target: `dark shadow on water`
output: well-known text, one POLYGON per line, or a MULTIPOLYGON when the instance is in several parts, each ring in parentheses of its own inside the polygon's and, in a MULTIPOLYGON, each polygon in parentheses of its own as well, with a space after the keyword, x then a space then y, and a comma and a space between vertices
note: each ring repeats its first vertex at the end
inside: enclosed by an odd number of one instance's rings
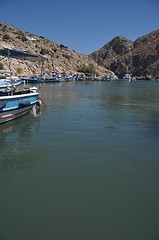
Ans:
POLYGON ((17 119, 4 124, 0 125, 0 174, 2 179, 4 174, 5 178, 7 177, 5 176, 13 175, 18 171, 26 168, 30 166, 32 161, 34 160, 34 156, 36 156, 36 152, 38 151, 37 147, 38 143, 37 142, 38 132, 40 121, 40 116, 29 113, 29 114, 17 119))

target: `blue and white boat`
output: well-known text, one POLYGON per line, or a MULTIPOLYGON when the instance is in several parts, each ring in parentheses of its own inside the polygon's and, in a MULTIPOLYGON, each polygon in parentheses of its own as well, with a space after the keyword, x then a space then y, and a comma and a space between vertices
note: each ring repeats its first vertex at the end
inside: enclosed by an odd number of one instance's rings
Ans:
MULTIPOLYGON (((7 86, 8 91, 0 91, 0 124, 4 123, 22 116, 30 111, 33 107, 34 106, 40 106, 39 93, 37 92, 37 88, 33 87, 29 89, 25 89, 18 92, 15 86, 15 85, 10 84, 12 85, 7 86)), ((27 51, 22 51, 17 49, 11 48, 3 48, 1 49, 0 50, 0 55, 10 58, 14 58, 19 59, 33 61, 39 61, 41 62, 45 59, 41 56, 27 51)))
POLYGON ((10 80, 4 79, 0 79, 0 92, 8 92, 12 87, 13 89, 13 85, 15 87, 23 83, 24 83, 26 82, 22 79, 10 80))
POLYGON ((47 76, 44 77, 44 82, 57 82, 55 83, 60 82, 61 76, 61 74, 57 72, 52 72, 51 75, 47 76))
POLYGON ((0 124, 14 119, 19 117, 22 116, 30 111, 34 105, 37 105, 38 107, 39 101, 39 93, 37 93, 35 89, 33 89, 29 88, 31 89, 20 91, 13 91, 11 94, 3 93, 0 94, 0 124))
POLYGON ((38 83, 43 82, 45 81, 41 78, 37 76, 31 76, 29 77, 23 78, 23 80, 27 83, 38 83))
POLYGON ((8 90, 12 85, 11 86, 10 82, 6 81, 7 80, 0 79, 0 92, 4 92, 8 91, 8 90))

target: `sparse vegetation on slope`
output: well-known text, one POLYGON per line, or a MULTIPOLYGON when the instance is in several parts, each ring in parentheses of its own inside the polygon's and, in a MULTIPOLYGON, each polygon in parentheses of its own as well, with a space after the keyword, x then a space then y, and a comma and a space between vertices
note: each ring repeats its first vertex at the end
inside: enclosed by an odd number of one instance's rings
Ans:
MULTIPOLYGON (((70 74, 82 70, 83 66, 88 70, 90 70, 90 66, 93 66, 92 70, 99 75, 114 75, 112 72, 103 67, 98 65, 95 61, 88 56, 84 55, 78 53, 73 50, 69 50, 68 47, 62 44, 59 45, 49 40, 42 36, 38 36, 21 30, 11 25, 4 23, 0 22, 0 47, 5 46, 10 46, 15 48, 28 50, 42 55, 46 58, 43 68, 45 73, 51 72, 52 71, 56 71, 65 72, 66 74, 70 74)), ((30 62, 19 61, 12 59, 12 66, 13 74, 21 76, 27 76, 36 74, 37 75, 41 75, 41 66, 37 63, 33 64, 30 62)), ((0 62, 4 65, 4 69, 8 69, 8 64, 6 59, 0 58, 0 62)))

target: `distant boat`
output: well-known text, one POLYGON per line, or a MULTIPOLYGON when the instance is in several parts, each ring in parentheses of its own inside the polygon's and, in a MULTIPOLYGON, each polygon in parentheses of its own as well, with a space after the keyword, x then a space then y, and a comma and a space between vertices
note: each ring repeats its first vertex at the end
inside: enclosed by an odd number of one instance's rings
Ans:
POLYGON ((61 78, 61 74, 57 72, 53 72, 49 75, 44 77, 44 82, 60 82, 61 78))
MULTIPOLYGON (((22 116, 30 111, 33 107, 34 106, 39 106, 40 104, 39 97, 39 93, 37 92, 37 88, 34 87, 29 89, 24 89, 20 91, 17 91, 16 86, 15 84, 11 83, 12 82, 7 83, 3 80, 5 82, 1 82, 1 86, 3 87, 7 86, 6 91, 0 91, 0 124, 4 123, 22 116)), ((0 49, 0 55, 6 57, 10 58, 14 58, 23 60, 36 61, 42 62, 45 59, 41 56, 27 51, 24 51, 12 48, 8 48, 4 47, 4 48, 0 49)))
POLYGON ((131 78, 131 74, 125 74, 125 76, 123 76, 122 80, 126 80, 131 81, 132 77, 131 78))
POLYGON ((29 77, 23 78, 23 80, 24 80, 28 83, 39 83, 44 81, 39 77, 35 76, 31 76, 29 77))
POLYGON ((72 80, 72 77, 71 76, 67 76, 65 73, 61 73, 56 71, 52 71, 50 75, 46 76, 43 78, 43 82, 55 82, 55 83, 59 82, 57 83, 62 82, 67 82, 72 80))

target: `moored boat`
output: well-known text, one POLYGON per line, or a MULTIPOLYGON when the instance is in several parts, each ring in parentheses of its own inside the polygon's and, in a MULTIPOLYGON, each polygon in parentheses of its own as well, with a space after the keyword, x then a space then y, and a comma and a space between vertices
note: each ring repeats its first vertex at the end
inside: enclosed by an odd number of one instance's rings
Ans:
MULTIPOLYGON (((40 103, 39 98, 39 93, 37 92, 37 88, 33 87, 28 89, 24 89, 20 91, 17 90, 15 85, 11 83, 5 91, 0 91, 0 124, 4 123, 22 116, 30 111, 33 107, 34 106, 39 106, 40 103)), ((39 61, 41 62, 45 59, 39 55, 26 51, 22 51, 17 49, 11 48, 3 48, 1 49, 0 50, 0 55, 10 58, 13 58, 26 60, 33 61, 39 61)))
POLYGON ((7 91, 7 93, 12 86, 17 86, 25 82, 24 80, 14 76, 9 77, 5 76, 6 73, 11 75, 10 71, 0 70, 0 92, 4 92, 7 91))
POLYGON ((29 77, 23 78, 23 80, 27 83, 40 83, 45 81, 41 78, 37 76, 31 76, 29 77))
POLYGON ((31 88, 27 90, 17 91, 14 90, 8 94, 9 93, 0 93, 0 124, 12 120, 21 116, 22 116, 30 111, 34 105, 38 106, 39 102, 39 93, 36 92, 36 89, 32 88, 31 88))
POLYGON ((9 80, 4 80, 0 79, 0 92, 3 91, 1 92, 8 91, 12 86, 16 86, 15 87, 25 82, 23 79, 13 80, 15 81, 9 80))

